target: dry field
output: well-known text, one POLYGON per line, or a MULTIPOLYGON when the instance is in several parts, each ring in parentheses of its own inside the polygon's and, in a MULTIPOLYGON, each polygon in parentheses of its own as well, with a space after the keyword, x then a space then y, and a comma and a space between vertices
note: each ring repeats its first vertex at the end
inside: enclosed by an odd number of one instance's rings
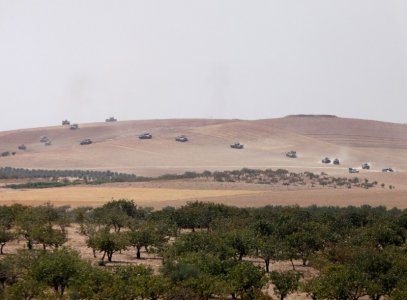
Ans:
POLYGON ((57 205, 99 205, 112 199, 125 198, 134 200, 142 206, 162 207, 168 205, 179 206, 189 200, 212 201, 241 206, 260 206, 268 204, 289 205, 360 205, 365 204, 407 208, 407 125, 399 124, 319 116, 291 116, 284 118, 252 121, 238 120, 165 120, 127 121, 107 123, 80 124, 80 129, 73 130, 60 126, 0 132, 0 151, 17 151, 15 156, 0 157, 0 166, 42 169, 73 169, 108 170, 134 173, 138 175, 151 176, 189 171, 218 170, 231 170, 243 168, 283 168, 296 172, 311 171, 317 173, 324 172, 334 176, 348 176, 347 167, 358 167, 365 162, 372 164, 372 170, 360 172, 357 176, 362 180, 366 178, 397 187, 393 190, 376 188, 368 190, 320 189, 273 189, 268 187, 239 184, 222 184, 187 182, 165 182, 123 185, 83 186, 43 190, 12 190, 0 189, 0 203, 42 204, 49 201, 57 205), (319 161, 326 156, 342 160, 340 166, 324 165, 319 161), (154 135, 152 140, 139 140, 137 136, 144 131, 149 131, 154 135), (175 142, 174 137, 185 133, 191 141, 185 143, 175 142), (244 150, 230 149, 229 144, 238 141, 246 145, 244 150), (298 150, 298 159, 289 159, 283 154, 290 150, 298 150), (38 139, 44 135, 52 139, 52 146, 44 146, 38 139), (84 138, 91 138, 95 143, 81 147, 78 142, 84 138), (380 172, 383 167, 392 167, 397 171, 393 174, 380 172), (27 151, 18 151, 17 146, 24 143, 28 146, 27 151))

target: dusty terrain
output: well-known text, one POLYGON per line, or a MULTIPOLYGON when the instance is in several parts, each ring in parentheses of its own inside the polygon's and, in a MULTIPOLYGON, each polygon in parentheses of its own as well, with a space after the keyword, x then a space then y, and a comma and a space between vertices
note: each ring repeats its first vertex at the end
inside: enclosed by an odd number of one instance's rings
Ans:
POLYGON ((12 191, 0 188, 0 203, 11 203, 20 202, 34 204, 50 201, 58 205, 98 205, 114 198, 127 198, 132 199, 144 206, 161 207, 167 205, 180 205, 189 200, 215 201, 242 206, 258 206, 267 204, 332 205, 358 205, 365 204, 407 208, 407 125, 363 120, 348 119, 326 116, 290 116, 284 118, 252 121, 238 120, 158 120, 81 124, 79 130, 70 130, 65 126, 60 126, 0 132, 0 151, 17 151, 16 156, 0 157, 0 166, 42 169, 84 169, 117 171, 149 176, 189 171, 218 170, 231 170, 243 168, 284 168, 294 172, 311 171, 317 173, 324 172, 334 176, 348 176, 347 167, 360 167, 361 163, 368 162, 373 166, 370 171, 363 170, 355 176, 385 183, 387 187, 366 190, 322 189, 275 189, 258 185, 167 182, 89 187, 84 186, 43 190, 12 191), (341 165, 324 165, 319 161, 326 156, 340 159, 341 165), (147 130, 153 134, 152 140, 140 140, 137 135, 147 130), (298 153, 298 159, 289 159, 283 153, 295 149, 298 153), (181 134, 187 135, 190 141, 186 143, 175 142, 175 137, 181 134), (228 146, 237 140, 246 146, 241 150, 232 149, 228 146), (52 146, 44 146, 39 140, 41 136, 48 136, 52 141, 52 146), (95 143, 83 147, 78 143, 85 138, 91 138, 95 143), (390 167, 395 169, 396 173, 382 173, 381 168, 390 167), (16 150, 23 143, 28 147, 27 151, 16 150), (388 185, 396 185, 396 190, 388 190, 388 185))

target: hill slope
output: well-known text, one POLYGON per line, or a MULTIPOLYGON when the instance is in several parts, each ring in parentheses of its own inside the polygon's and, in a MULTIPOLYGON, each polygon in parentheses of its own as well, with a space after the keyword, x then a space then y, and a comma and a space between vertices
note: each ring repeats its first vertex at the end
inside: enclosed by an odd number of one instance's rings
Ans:
POLYGON ((0 132, 0 151, 17 151, 17 155, 8 157, 0 157, 0 166, 6 166, 42 169, 85 169, 110 170, 135 173, 141 175, 154 175, 192 170, 197 171, 235 169, 244 167, 257 168, 276 168, 281 167, 299 170, 328 170, 332 173, 346 173, 346 167, 359 166, 363 162, 371 162, 377 171, 390 165, 400 171, 407 170, 407 125, 323 116, 290 116, 284 118, 252 121, 242 120, 156 120, 82 124, 78 130, 70 130, 65 126, 60 126, 0 132), (342 162, 341 166, 323 165, 319 161, 326 156, 333 158, 338 157, 342 162), (145 131, 149 131, 154 135, 152 140, 140 140, 137 135, 145 131), (283 153, 290 150, 297 150, 299 155, 298 159, 287 159, 283 153), (231 149, 229 145, 236 141, 246 144, 244 150, 231 149), (186 143, 175 142, 175 137, 181 134, 187 135, 190 141, 186 143), (48 136, 52 141, 52 146, 44 146, 39 140, 41 136, 48 136), (91 138, 94 144, 82 146, 78 143, 85 138, 91 138), (17 146, 24 143, 28 146, 27 151, 18 151, 17 146))

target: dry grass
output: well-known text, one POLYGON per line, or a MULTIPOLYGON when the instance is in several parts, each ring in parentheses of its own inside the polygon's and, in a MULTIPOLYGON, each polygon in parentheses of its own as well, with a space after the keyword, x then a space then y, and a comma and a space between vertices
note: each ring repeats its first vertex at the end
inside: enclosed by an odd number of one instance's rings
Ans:
POLYGON ((113 199, 128 199, 135 200, 140 206, 151 206, 155 207, 160 206, 160 203, 167 202, 185 202, 191 200, 209 199, 221 197, 244 196, 249 197, 260 192, 259 191, 247 190, 219 190, 197 189, 179 189, 157 188, 122 187, 100 186, 76 186, 74 187, 69 187, 42 189, 12 190, 10 189, 0 189, 0 204, 7 204, 19 203, 27 205, 40 205, 49 202, 57 206, 68 205, 73 207, 84 206, 99 206, 113 199))

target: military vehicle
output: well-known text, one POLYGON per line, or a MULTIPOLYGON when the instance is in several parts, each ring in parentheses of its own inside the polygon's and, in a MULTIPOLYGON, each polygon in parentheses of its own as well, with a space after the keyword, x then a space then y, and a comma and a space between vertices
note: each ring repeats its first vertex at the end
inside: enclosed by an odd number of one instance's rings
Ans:
POLYGON ((152 134, 148 133, 150 132, 144 132, 146 133, 141 133, 143 134, 139 135, 139 139, 150 139, 152 138, 152 134))
POLYGON ((327 164, 331 163, 331 162, 330 158, 326 157, 321 161, 321 162, 325 164, 327 164))
POLYGON ((44 143, 50 140, 48 138, 47 136, 41 136, 40 138, 40 142, 44 143))
POLYGON ((20 150, 24 150, 23 151, 27 150, 27 148, 25 144, 22 144, 18 146, 19 151, 20 150))
POLYGON ((70 121, 66 120, 63 120, 62 123, 62 125, 70 125, 70 121))
POLYGON ((2 157, 6 157, 11 155, 12 154, 8 151, 5 151, 1 153, 0 156, 2 157))
POLYGON ((297 158, 297 154, 296 151, 290 151, 286 153, 286 156, 290 158, 297 158))
POLYGON ((176 141, 181 142, 187 142, 188 140, 188 138, 184 135, 179 135, 181 136, 177 136, 175 139, 176 141))
POLYGON ((384 168, 383 167, 382 172, 394 172, 394 170, 393 169, 389 167, 390 168, 384 168))
POLYGON ((349 173, 359 173, 359 170, 358 170, 354 168, 348 168, 349 173))
POLYGON ((112 117, 109 118, 104 121, 109 122, 115 122, 118 120, 116 118, 112 117))
POLYGON ((244 147, 244 145, 239 143, 240 142, 235 142, 235 143, 230 145, 231 148, 236 149, 243 149, 244 147))
POLYGON ((362 165, 362 169, 366 169, 369 170, 370 169, 370 165, 367 163, 363 163, 362 165))
POLYGON ((52 142, 49 140, 44 143, 45 146, 49 146, 52 145, 52 142))
POLYGON ((71 124, 69 128, 72 130, 75 130, 79 128, 79 125, 77 124, 72 124, 72 126, 71 124))
POLYGON ((341 164, 340 163, 339 159, 336 158, 333 160, 333 164, 337 165, 341 164))
POLYGON ((84 139, 80 142, 80 145, 87 145, 92 144, 92 140, 88 138, 84 139))

